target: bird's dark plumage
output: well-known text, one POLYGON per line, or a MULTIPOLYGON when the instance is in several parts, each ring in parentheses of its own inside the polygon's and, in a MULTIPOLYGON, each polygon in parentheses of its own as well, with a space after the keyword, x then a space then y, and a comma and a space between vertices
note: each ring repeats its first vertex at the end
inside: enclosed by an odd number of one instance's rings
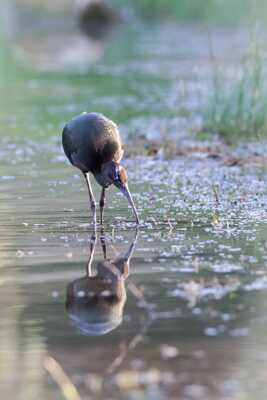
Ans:
POLYGON ((73 165, 85 172, 89 172, 96 173, 100 171, 102 165, 107 162, 112 161, 119 163, 123 155, 122 146, 117 125, 103 115, 98 113, 84 113, 74 118, 64 127, 62 141, 64 150, 68 158, 73 165))

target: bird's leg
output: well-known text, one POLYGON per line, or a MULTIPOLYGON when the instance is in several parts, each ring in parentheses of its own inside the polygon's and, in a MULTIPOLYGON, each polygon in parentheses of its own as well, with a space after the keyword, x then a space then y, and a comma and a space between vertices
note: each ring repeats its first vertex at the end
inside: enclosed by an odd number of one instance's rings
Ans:
POLYGON ((95 227, 96 225, 96 204, 95 200, 91 186, 89 175, 89 173, 84 173, 84 174, 86 181, 88 189, 90 201, 91 209, 93 217, 93 221, 95 227))
POLYGON ((100 238, 103 254, 105 261, 107 258, 106 243, 104 230, 102 228, 101 230, 101 234, 100 238))
POLYGON ((102 190, 99 204, 100 208, 100 222, 102 226, 103 224, 103 214, 105 203, 105 188, 102 188, 102 190))
POLYGON ((95 230, 94 233, 92 233, 90 240, 90 251, 89 258, 87 266, 87 276, 90 277, 92 276, 92 267, 91 267, 94 255, 97 239, 97 235, 95 230))

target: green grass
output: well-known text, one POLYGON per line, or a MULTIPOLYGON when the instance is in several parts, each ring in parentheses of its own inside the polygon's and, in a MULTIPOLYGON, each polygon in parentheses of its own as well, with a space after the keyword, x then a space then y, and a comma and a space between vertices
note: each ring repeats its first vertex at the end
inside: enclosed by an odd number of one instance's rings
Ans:
POLYGON ((266 22, 267 16, 267 4, 266 0, 113 0, 113 4, 116 6, 127 6, 133 9, 136 13, 138 15, 146 19, 169 18, 183 23, 190 22, 195 23, 199 22, 218 23, 223 23, 235 25, 240 22, 245 21, 250 21, 253 19, 260 19, 266 22))
POLYGON ((256 46, 252 46, 248 54, 241 63, 240 69, 236 73, 236 77, 228 80, 216 70, 212 83, 211 94, 206 107, 203 113, 203 126, 201 130, 201 135, 204 133, 214 133, 219 135, 224 138, 227 142, 233 142, 241 138, 267 138, 267 72, 266 57, 256 44, 256 46))
MULTIPOLYGON (((135 14, 144 19, 154 20, 168 18, 183 23, 191 22, 194 23, 202 22, 215 23, 223 23, 235 25, 243 21, 251 21, 251 19, 260 19, 266 23, 267 19, 267 0, 109 0, 115 7, 127 7, 134 10, 135 14)), ((58 14, 62 15, 64 9, 68 14, 72 8, 73 1, 59 0, 51 0, 47 1, 37 0, 20 0, 14 3, 22 10, 26 5, 36 12, 45 12, 50 14, 50 16, 58 14)), ((10 1, 4 0, 8 3, 10 1)))

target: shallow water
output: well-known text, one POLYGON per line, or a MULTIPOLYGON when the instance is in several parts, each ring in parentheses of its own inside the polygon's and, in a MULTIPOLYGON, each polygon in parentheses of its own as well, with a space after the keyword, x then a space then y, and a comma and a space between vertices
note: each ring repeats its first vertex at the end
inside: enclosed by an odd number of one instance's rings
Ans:
MULTIPOLYGON (((68 165, 60 146, 60 128, 69 117, 84 109, 96 109, 106 112, 121 123, 125 140, 130 142, 131 135, 144 133, 153 138, 160 132, 176 133, 182 118, 176 118, 179 85, 173 84, 178 75, 184 76, 190 90, 183 99, 189 112, 197 104, 194 95, 206 85, 196 78, 206 74, 206 64, 196 69, 192 65, 192 60, 207 54, 202 42, 195 48, 194 58, 186 59, 186 45, 173 53, 172 27, 168 26, 136 36, 132 50, 119 60, 108 55, 89 71, 52 73, 22 71, 18 66, 9 69, 9 78, 2 85, 6 91, 6 100, 0 112, 2 126, 0 180, 1 185, 0 226, 1 258, 0 299, 1 303, 0 336, 0 374, 2 396, 7 399, 175 399, 265 399, 267 354, 265 333, 267 304, 266 239, 267 179, 266 170, 225 166, 221 161, 204 158, 182 158, 172 161, 144 158, 125 160, 131 187, 142 221, 135 248, 129 263, 129 276, 124 279, 111 278, 110 271, 103 264, 104 259, 99 228, 92 267, 93 273, 101 275, 105 285, 98 304, 95 298, 98 289, 85 279, 92 233, 85 185, 77 170, 68 165), (87 335, 94 330, 100 334, 99 319, 102 311, 108 321, 108 334, 97 336, 87 335), (69 291, 77 286, 76 294, 68 301, 69 291), (156 36, 158 46, 152 46, 156 36)), ((136 237, 132 214, 121 195, 110 188, 105 216, 105 238, 108 258, 115 258, 126 253, 136 237)), ((189 136, 181 129, 180 138, 189 136)), ((191 119, 186 118, 187 129, 191 119)))
MULTIPOLYGON (((265 325, 267 276, 266 271, 266 174, 221 166, 217 161, 180 160, 176 161, 142 161, 142 172, 138 167, 140 161, 127 161, 132 190, 143 220, 130 264, 130 274, 125 283, 127 299, 123 307, 123 322, 104 336, 87 336, 70 317, 65 307, 67 286, 75 280, 85 276, 92 227, 88 223, 87 198, 82 179, 56 155, 60 155, 60 148, 48 152, 40 145, 27 164, 24 160, 2 168, 1 189, 3 202, 1 209, 1 370, 2 390, 6 398, 60 398, 60 391, 52 376, 43 368, 51 357, 59 363, 80 394, 81 398, 224 398, 250 398, 251 394, 264 399, 265 384, 266 350, 265 325), (218 185, 220 205, 216 206, 212 190, 212 184, 218 185), (259 372, 250 379, 255 368, 259 372)), ((126 251, 135 237, 135 229, 123 198, 112 189, 105 217, 105 231, 108 257, 114 257, 126 251)), ((97 272, 97 262, 103 260, 99 231, 92 271, 97 272)), ((7 151, 6 161, 13 152, 7 151)), ((85 296, 81 290, 75 296, 85 296)))

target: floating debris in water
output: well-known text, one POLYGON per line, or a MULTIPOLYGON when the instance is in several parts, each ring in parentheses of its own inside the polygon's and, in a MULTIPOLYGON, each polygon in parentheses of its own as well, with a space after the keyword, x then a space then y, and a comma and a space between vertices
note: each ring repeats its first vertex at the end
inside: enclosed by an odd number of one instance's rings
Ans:
POLYGON ((179 354, 179 349, 177 347, 166 345, 162 345, 160 348, 160 352, 163 359, 169 359, 176 358, 179 354))
POLYGON ((160 383, 169 384, 173 383, 175 380, 175 375, 169 372, 162 372, 156 369, 151 369, 147 371, 139 371, 141 372, 136 371, 128 370, 118 373, 115 377, 115 382, 118 387, 124 391, 133 389, 144 385, 146 386, 160 383))
POLYGON ((109 290, 105 290, 101 292, 100 293, 100 297, 107 298, 111 296, 112 294, 113 293, 109 290))
POLYGON ((229 279, 225 282, 221 282, 215 278, 215 279, 206 282, 203 278, 200 282, 195 281, 191 281, 187 283, 179 284, 177 288, 173 290, 170 294, 172 296, 179 297, 189 300, 188 306, 192 308, 197 304, 197 302, 203 299, 209 299, 213 298, 217 300, 221 299, 230 293, 234 294, 233 293, 240 289, 241 283, 239 279, 229 279))
POLYGON ((245 327, 241 328, 236 328, 232 330, 229 332, 230 336, 235 337, 245 337, 249 335, 249 328, 245 327))
POLYGON ((204 386, 197 384, 193 384, 189 385, 186 385, 184 389, 184 393, 186 397, 187 395, 190 399, 194 400, 207 399, 207 390, 204 386))
POLYGON ((204 332, 206 336, 210 336, 212 337, 217 336, 219 332, 217 328, 215 327, 206 327, 204 331, 204 332))
POLYGON ((5 181, 11 181, 16 179, 16 177, 14 176, 2 176, 1 175, 0 180, 5 181))
POLYGON ((136 360, 132 360, 130 364, 133 369, 136 370, 141 370, 145 367, 145 363, 144 360, 138 359, 134 359, 136 360))
POLYGON ((218 264, 213 266, 212 268, 215 272, 220 273, 225 273, 238 272, 243 270, 243 268, 241 266, 232 264, 228 264, 224 263, 226 264, 218 264))
POLYGON ((101 392, 103 388, 103 379, 101 376, 94 374, 91 373, 87 375, 84 380, 85 385, 87 386, 89 390, 95 394, 101 393, 101 392))
POLYGON ((25 252, 21 250, 17 250, 16 255, 16 257, 21 258, 25 256, 25 252))
POLYGON ((201 360, 205 358, 206 356, 206 355, 205 351, 201 350, 197 350, 193 351, 193 357, 198 360, 201 360))

